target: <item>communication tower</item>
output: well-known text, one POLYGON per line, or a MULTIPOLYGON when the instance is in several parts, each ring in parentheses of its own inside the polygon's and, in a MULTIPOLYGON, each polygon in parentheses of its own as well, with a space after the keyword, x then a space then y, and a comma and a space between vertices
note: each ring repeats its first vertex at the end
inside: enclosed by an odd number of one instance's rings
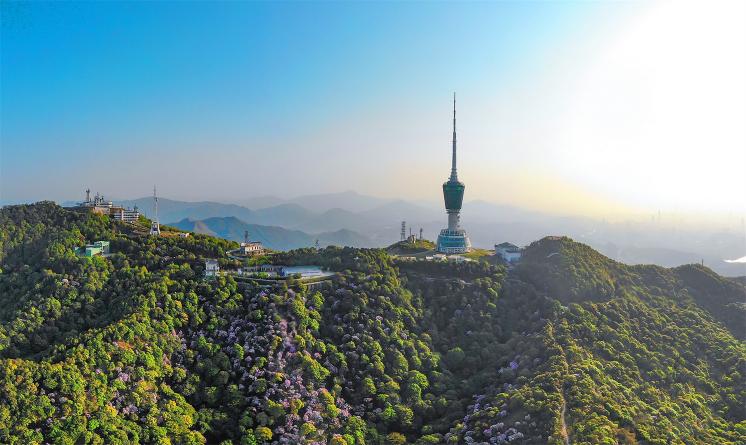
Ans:
POLYGON ((442 186, 443 193, 446 211, 448 216, 448 225, 446 229, 441 230, 438 238, 437 251, 448 254, 456 254, 468 252, 471 248, 471 243, 465 231, 460 226, 460 213, 464 196, 465 184, 458 179, 457 170, 457 149, 456 126, 456 111, 455 94, 454 92, 452 155, 452 164, 450 177, 442 186))
POLYGON ((154 191, 153 195, 154 201, 154 218, 152 222, 150 231, 150 235, 155 236, 160 236, 161 234, 159 225, 158 212, 158 201, 157 197, 156 188, 154 184, 154 191))

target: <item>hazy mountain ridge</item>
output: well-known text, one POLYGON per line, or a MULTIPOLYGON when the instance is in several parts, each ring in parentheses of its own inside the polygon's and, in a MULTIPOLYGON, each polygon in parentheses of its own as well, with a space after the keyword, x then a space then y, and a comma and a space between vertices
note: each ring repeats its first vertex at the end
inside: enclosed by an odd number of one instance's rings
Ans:
POLYGON ((321 246, 331 245, 361 247, 373 247, 373 242, 363 235, 353 231, 342 229, 336 231, 311 234, 298 230, 291 230, 280 227, 246 223, 235 217, 214 217, 201 220, 184 219, 179 222, 168 224, 181 230, 221 237, 228 240, 240 242, 244 241, 244 232, 248 231, 252 241, 259 241, 265 246, 273 250, 287 250, 314 246, 317 239, 321 246))
MULTIPOLYGON (((658 264, 670 267, 700 261, 722 274, 729 276, 746 275, 746 263, 728 263, 723 260, 742 257, 746 251, 746 233, 694 229, 675 229, 656 220, 619 223, 600 221, 584 217, 565 217, 477 200, 464 202, 462 224, 467 230, 474 246, 490 249, 495 244, 506 240, 522 246, 547 234, 562 234, 587 243, 611 258, 631 264, 658 264)), ((311 233, 330 232, 345 229, 362 234, 371 241, 370 246, 384 247, 399 239, 401 220, 405 221, 416 235, 422 227, 426 239, 435 239, 445 223, 445 213, 438 204, 421 204, 400 200, 375 198, 351 192, 311 195, 290 199, 263 197, 246 201, 258 204, 274 203, 269 207, 250 209, 242 206, 207 201, 192 203, 161 198, 160 218, 162 222, 180 221, 186 218, 194 220, 232 216, 251 224, 274 226, 311 233)), ((130 206, 135 204, 148 214, 152 213, 152 198, 141 198, 136 200, 117 201, 130 206)))

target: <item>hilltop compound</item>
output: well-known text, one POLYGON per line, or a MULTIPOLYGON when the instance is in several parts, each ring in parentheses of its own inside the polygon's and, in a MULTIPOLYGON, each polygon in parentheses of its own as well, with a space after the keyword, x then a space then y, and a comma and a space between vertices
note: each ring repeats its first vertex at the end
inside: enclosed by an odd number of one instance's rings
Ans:
POLYGON ((71 210, 88 212, 108 215, 116 220, 131 223, 138 221, 140 213, 136 206, 132 209, 117 205, 110 201, 106 201, 103 195, 98 193, 91 199, 91 190, 87 188, 85 201, 77 203, 77 205, 69 208, 71 210))

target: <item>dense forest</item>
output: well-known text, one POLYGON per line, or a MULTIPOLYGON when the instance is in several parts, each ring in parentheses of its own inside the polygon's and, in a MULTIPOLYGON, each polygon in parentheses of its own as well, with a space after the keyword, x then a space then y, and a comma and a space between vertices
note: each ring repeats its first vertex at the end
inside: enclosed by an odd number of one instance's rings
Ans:
POLYGON ((746 292, 743 282, 721 277, 704 267, 692 265, 672 269, 623 265, 567 238, 545 238, 530 245, 518 266, 511 268, 483 261, 456 263, 401 261, 383 250, 343 248, 304 249, 274 254, 272 262, 289 265, 315 264, 336 272, 331 281, 310 288, 293 280, 271 287, 226 276, 204 279, 204 258, 218 258, 224 267, 236 262, 225 254, 235 243, 203 235, 148 237, 142 231, 99 215, 70 212, 50 202, 0 209, 0 444, 332 444, 336 445, 431 444, 746 444, 746 292), (74 249, 97 240, 111 241, 111 256, 81 257, 74 249))

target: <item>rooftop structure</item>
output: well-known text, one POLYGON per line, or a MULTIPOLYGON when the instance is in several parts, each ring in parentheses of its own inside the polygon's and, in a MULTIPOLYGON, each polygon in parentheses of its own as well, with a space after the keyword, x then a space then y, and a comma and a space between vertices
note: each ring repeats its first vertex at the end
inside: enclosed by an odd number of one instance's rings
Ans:
POLYGON ((465 231, 460 226, 460 215, 465 187, 464 183, 458 180, 457 169, 457 154, 456 149, 457 145, 456 132, 456 109, 455 94, 454 92, 453 109, 453 128, 452 151, 452 164, 451 173, 448 181, 442 185, 446 210, 448 215, 448 228, 442 229, 438 237, 437 248, 438 251, 445 254, 456 254, 468 252, 471 248, 471 243, 465 231))
POLYGON ((110 254, 110 241, 97 241, 92 244, 89 244, 82 247, 77 248, 75 252, 80 256, 91 257, 99 255, 106 255, 110 254))
POLYGON ((521 259, 523 249, 511 243, 503 242, 503 243, 495 245, 495 255, 501 257, 505 262, 510 263, 514 263, 521 259))
POLYGON ((80 207, 94 207, 111 208, 113 205, 112 201, 106 201, 103 196, 97 192, 95 196, 91 199, 90 193, 90 189, 86 189, 86 200, 77 204, 80 207))
POLYGON ((239 254, 246 256, 260 255, 264 253, 265 249, 261 242, 255 241, 250 241, 248 229, 244 231, 244 242, 240 243, 239 254))
POLYGON ((259 242, 255 241, 245 242, 241 243, 240 248, 240 254, 250 256, 253 255, 258 255, 263 254, 265 250, 263 245, 259 242))
POLYGON ((70 208, 71 210, 88 212, 108 215, 114 219, 125 222, 135 222, 139 219, 140 213, 137 207, 130 209, 119 205, 115 205, 112 201, 106 201, 103 195, 98 193, 92 198, 90 189, 86 189, 86 199, 82 202, 77 203, 77 205, 70 208))
POLYGON ((320 266, 310 265, 294 266, 264 264, 255 266, 248 266, 238 270, 235 275, 249 277, 255 276, 260 273, 266 274, 265 279, 277 279, 292 278, 311 279, 328 277, 334 275, 334 272, 324 271, 320 266))
POLYGON ((219 273, 220 268, 217 259, 205 259, 205 277, 216 277, 219 273))
POLYGON ((120 221, 131 223, 138 221, 140 214, 139 210, 136 205, 133 209, 124 208, 120 206, 112 206, 109 211, 110 216, 114 219, 120 221))

